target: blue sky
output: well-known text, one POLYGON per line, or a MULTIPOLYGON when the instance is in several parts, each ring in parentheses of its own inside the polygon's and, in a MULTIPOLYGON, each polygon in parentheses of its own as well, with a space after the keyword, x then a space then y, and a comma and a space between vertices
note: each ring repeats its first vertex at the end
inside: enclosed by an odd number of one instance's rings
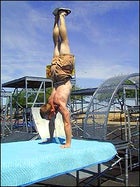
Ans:
POLYGON ((54 18, 52 11, 57 7, 66 7, 70 8, 72 12, 66 18, 67 27, 71 51, 75 55, 76 73, 76 85, 81 88, 90 88, 97 87, 108 78, 122 74, 137 73, 139 68, 139 11, 138 7, 139 7, 138 1, 2 1, 1 5, 1 79, 2 83, 26 76, 45 77, 45 69, 46 65, 50 64, 52 59, 53 49, 52 31, 54 18))

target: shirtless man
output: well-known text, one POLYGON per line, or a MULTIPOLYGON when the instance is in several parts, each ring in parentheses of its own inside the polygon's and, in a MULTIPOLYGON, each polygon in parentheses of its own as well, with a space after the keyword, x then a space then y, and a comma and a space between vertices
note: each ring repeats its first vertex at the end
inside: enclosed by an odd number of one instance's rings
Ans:
POLYGON ((72 12, 68 9, 62 8, 56 8, 53 13, 55 17, 55 20, 53 30, 54 51, 53 58, 51 66, 51 77, 53 81, 54 87, 50 96, 47 104, 42 106, 40 110, 40 113, 42 117, 46 115, 47 119, 52 120, 58 111, 62 114, 62 116, 64 124, 64 128, 66 136, 66 143, 60 147, 65 148, 67 148, 71 146, 71 140, 72 134, 70 118, 70 113, 67 107, 67 103, 71 92, 72 86, 70 80, 72 76, 72 72, 74 68, 74 57, 75 56, 70 53, 69 41, 68 41, 66 25, 65 20, 65 16, 66 16, 72 12))

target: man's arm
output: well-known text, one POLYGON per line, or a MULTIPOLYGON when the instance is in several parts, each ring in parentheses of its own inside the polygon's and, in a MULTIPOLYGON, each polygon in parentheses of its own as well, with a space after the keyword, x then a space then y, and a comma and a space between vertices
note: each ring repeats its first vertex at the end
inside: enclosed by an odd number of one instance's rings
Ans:
POLYGON ((54 87, 52 91, 52 92, 48 100, 48 102, 51 106, 52 107, 51 111, 54 112, 55 112, 54 101, 54 96, 56 92, 54 87))

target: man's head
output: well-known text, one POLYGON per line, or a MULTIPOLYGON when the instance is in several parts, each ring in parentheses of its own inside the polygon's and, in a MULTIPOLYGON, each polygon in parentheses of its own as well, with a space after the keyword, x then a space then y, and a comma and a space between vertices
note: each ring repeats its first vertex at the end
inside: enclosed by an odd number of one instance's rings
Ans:
POLYGON ((40 114, 43 119, 45 119, 49 120, 51 116, 52 111, 51 110, 52 108, 50 104, 48 103, 43 105, 42 105, 40 109, 40 114))

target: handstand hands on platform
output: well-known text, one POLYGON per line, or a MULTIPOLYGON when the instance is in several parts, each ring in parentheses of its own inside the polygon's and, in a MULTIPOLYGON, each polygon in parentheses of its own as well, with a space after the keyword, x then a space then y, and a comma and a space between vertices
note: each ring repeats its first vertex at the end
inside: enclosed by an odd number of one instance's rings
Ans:
MULTIPOLYGON (((52 12, 55 17, 53 31, 53 35, 54 49, 52 62, 50 70, 51 76, 52 81, 53 79, 53 83, 54 87, 50 96, 48 100, 48 103, 40 107, 40 113, 42 117, 42 118, 49 119, 52 124, 52 119, 56 119, 53 117, 56 116, 57 112, 60 112, 62 115, 64 125, 64 129, 66 136, 66 143, 60 147, 65 148, 67 148, 71 146, 71 142, 72 132, 70 118, 70 113, 67 107, 67 103, 71 92, 72 86, 70 80, 72 78, 72 74, 74 67, 74 55, 71 54, 70 49, 67 33, 67 30, 65 20, 65 16, 66 16, 71 13, 71 10, 66 8, 57 8, 52 12)), ((55 120, 53 120, 54 124, 55 120)))

